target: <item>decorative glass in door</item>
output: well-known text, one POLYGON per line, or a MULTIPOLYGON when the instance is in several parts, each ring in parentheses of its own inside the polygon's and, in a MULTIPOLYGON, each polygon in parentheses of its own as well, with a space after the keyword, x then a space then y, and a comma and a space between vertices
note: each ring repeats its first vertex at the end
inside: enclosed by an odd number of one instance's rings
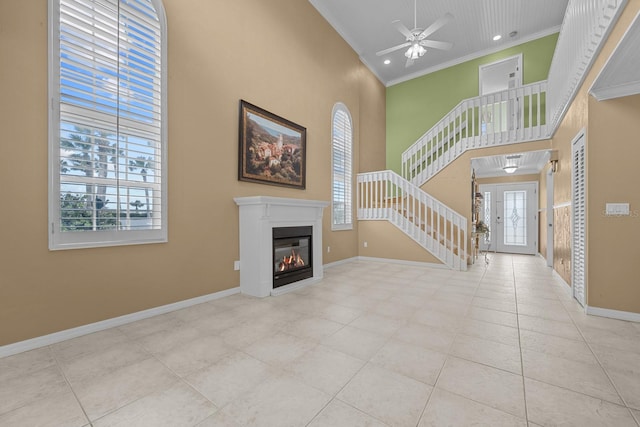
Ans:
POLYGON ((503 223, 504 231, 503 236, 505 245, 516 246, 527 246, 527 191, 504 191, 504 218, 503 223))
POLYGON ((492 237, 491 234, 492 223, 491 208, 491 191, 484 191, 484 209, 483 214, 484 218, 484 222, 490 230, 484 235, 484 242, 487 246, 490 246, 492 237))

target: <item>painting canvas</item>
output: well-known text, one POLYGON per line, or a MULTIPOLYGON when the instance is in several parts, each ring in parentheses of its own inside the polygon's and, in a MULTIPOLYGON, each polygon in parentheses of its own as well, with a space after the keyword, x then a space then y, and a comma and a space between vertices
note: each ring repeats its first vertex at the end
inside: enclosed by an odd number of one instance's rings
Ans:
POLYGON ((292 187, 301 189, 305 189, 306 159, 306 128, 249 103, 241 99, 240 103, 239 158, 239 180, 292 187))

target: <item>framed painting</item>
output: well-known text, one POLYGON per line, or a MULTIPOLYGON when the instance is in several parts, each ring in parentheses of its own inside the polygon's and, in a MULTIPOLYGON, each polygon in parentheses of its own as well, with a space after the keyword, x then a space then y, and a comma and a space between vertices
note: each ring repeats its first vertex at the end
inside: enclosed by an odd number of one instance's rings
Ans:
POLYGON ((301 189, 305 189, 306 162, 306 128, 240 99, 239 140, 239 165, 238 180, 290 187, 301 189))

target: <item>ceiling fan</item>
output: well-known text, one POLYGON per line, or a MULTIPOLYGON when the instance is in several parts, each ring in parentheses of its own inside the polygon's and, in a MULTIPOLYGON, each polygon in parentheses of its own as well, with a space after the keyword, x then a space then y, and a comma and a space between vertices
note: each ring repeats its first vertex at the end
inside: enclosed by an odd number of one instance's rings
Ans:
POLYGON ((410 30, 398 20, 392 22, 392 25, 402 34, 406 37, 406 42, 390 48, 382 50, 376 53, 377 56, 382 56, 408 46, 408 50, 404 54, 407 59, 405 67, 413 65, 414 61, 424 55, 426 51, 425 47, 433 48, 443 50, 448 50, 452 48, 452 43, 426 39, 432 34, 441 28, 453 19, 453 15, 447 13, 441 17, 428 27, 423 29, 417 27, 417 0, 414 0, 414 29, 410 30))

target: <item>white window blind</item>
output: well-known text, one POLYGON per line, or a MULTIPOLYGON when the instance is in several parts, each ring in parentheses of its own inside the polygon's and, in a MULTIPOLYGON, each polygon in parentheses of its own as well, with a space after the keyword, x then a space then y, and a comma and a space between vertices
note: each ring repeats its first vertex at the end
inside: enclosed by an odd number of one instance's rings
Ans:
POLYGON ((164 70, 166 27, 162 6, 159 0, 51 0, 53 4, 50 74, 51 95, 50 142, 51 181, 50 186, 50 249, 57 249, 166 241, 166 141, 165 100, 166 74, 164 70))
POLYGON ((332 119, 332 230, 352 229, 352 141, 353 137, 351 116, 345 104, 337 103, 333 110, 332 119))

